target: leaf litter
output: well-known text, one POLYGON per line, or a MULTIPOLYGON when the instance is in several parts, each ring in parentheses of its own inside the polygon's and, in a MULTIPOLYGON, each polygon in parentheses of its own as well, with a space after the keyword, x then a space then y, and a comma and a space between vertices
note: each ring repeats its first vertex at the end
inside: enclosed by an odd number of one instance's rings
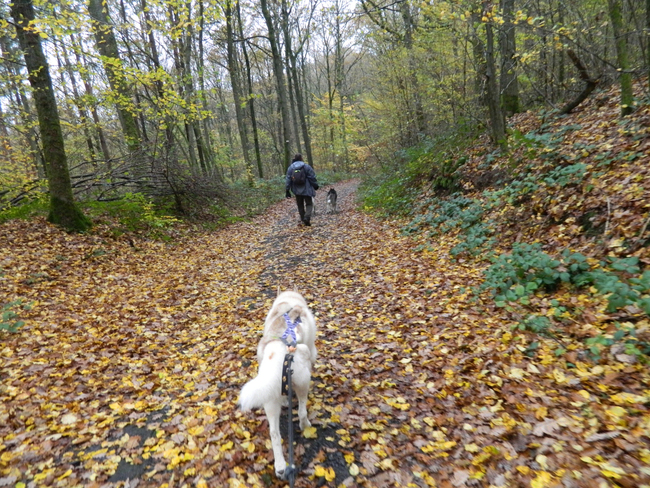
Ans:
POLYGON ((381 222, 355 208, 355 180, 337 185, 342 210, 337 215, 318 214, 311 228, 300 227, 293 201, 276 204, 264 216, 214 232, 188 229, 170 244, 140 239, 135 246, 100 225, 86 235, 68 235, 41 220, 5 222, 0 233, 1 302, 23 299, 33 306, 20 314, 27 324, 16 333, 0 335, 0 486, 198 486, 286 486, 273 476, 268 425, 262 412, 244 415, 235 408, 239 389, 256 371, 255 351, 263 320, 277 289, 296 288, 305 295, 317 318, 319 354, 308 405, 314 428, 298 439, 297 460, 302 471, 295 486, 417 486, 421 487, 506 486, 554 487, 641 486, 650 484, 650 392, 647 368, 639 362, 568 360, 554 355, 555 343, 542 337, 536 356, 526 356, 526 336, 512 330, 513 320, 506 312, 475 299, 469 289, 481 283, 483 266, 472 260, 448 259, 454 236, 441 236, 438 247, 418 253, 411 238, 402 235, 400 222, 381 222))

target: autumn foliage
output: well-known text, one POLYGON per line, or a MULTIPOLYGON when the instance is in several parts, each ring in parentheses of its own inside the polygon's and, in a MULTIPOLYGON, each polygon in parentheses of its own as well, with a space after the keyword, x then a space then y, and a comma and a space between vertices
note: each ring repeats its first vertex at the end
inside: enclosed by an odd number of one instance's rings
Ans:
MULTIPOLYGON (((514 297, 485 286, 487 269, 519 243, 560 262, 554 269, 564 274, 563 251, 584 255, 592 271, 620 259, 636 258, 638 270, 617 270, 622 281, 635 279, 649 265, 648 232, 650 111, 646 105, 622 122, 614 98, 603 95, 574 116, 542 119, 536 114, 517 115, 510 123, 520 131, 509 154, 496 154, 486 142, 472 147, 458 171, 466 209, 476 207, 486 239, 469 246, 467 227, 450 225, 453 217, 435 221, 459 194, 442 197, 430 190, 419 197, 420 208, 406 220, 382 221, 356 208, 356 180, 338 185, 340 214, 317 213, 311 228, 299 227, 293 201, 281 202, 256 219, 211 232, 179 224, 169 242, 128 234, 117 237, 105 223, 86 234, 72 236, 41 220, 6 222, 0 226, 0 304, 22 302, 12 308, 25 325, 0 336, 0 486, 284 486, 274 478, 265 415, 244 415, 236 409, 238 390, 256 372, 255 350, 264 318, 277 288, 299 288, 317 317, 319 356, 309 401, 313 426, 298 440, 299 486, 406 486, 637 487, 650 485, 650 391, 644 342, 650 340, 648 316, 638 303, 609 308, 608 295, 592 284, 581 286, 559 276, 553 286, 513 288, 514 297), (484 187, 479 177, 488 171, 506 175, 484 187), (545 316, 548 326, 536 331, 526 319, 545 316)), ((325 209, 323 190, 316 208, 325 209)))

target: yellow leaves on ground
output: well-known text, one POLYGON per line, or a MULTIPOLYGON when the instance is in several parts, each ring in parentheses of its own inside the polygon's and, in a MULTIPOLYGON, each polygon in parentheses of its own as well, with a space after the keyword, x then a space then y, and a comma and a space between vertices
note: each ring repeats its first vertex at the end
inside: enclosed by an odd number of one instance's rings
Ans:
POLYGON ((231 441, 229 441, 219 447, 219 451, 223 452, 226 451, 230 450, 234 447, 234 443, 231 441))
MULTIPOLYGON (((527 349, 531 334, 517 330, 507 312, 483 306, 467 291, 480 283, 483 263, 469 258, 450 260, 448 237, 426 252, 415 252, 413 240, 400 234, 400 223, 384 223, 350 209, 340 216, 325 217, 310 229, 288 227, 289 204, 276 206, 253 223, 242 222, 216 232, 191 231, 170 245, 142 239, 137 248, 99 228, 82 236, 69 236, 44 223, 3 224, 0 239, 3 292, 38 303, 20 333, 2 337, 0 367, 5 373, 0 388, 0 477, 16 476, 9 487, 34 481, 43 485, 104 486, 118 466, 146 466, 138 487, 182 486, 283 487, 275 478, 267 426, 262 411, 244 414, 236 409, 237 390, 256 373, 255 350, 270 298, 277 286, 300 284, 317 318, 319 355, 307 409, 314 424, 297 437, 296 458, 305 469, 296 486, 335 485, 350 477, 357 486, 458 486, 477 485, 550 487, 562 484, 565 475, 587 486, 594 479, 638 487, 649 482, 650 453, 642 440, 648 436, 648 375, 639 364, 621 364, 606 356, 598 365, 579 354, 572 336, 610 333, 596 328, 601 319, 584 298, 570 304, 586 314, 567 325, 567 356, 556 356, 557 341, 542 337, 535 352, 527 349), (35 281, 44 270, 50 278, 35 281)), ((536 296, 534 305, 550 313, 552 306, 536 296)))
POLYGON ((314 475, 317 477, 324 478, 327 480, 325 481, 331 482, 335 480, 336 474, 334 470, 330 467, 326 468, 322 466, 319 465, 315 467, 314 475))
POLYGON ((385 402, 389 405, 399 410, 405 411, 409 409, 410 408, 410 404, 402 397, 399 397, 395 398, 384 398, 385 402))
POLYGON ((551 486, 555 486, 557 482, 551 474, 547 472, 537 472, 535 478, 531 482, 531 488, 550 488, 551 486))

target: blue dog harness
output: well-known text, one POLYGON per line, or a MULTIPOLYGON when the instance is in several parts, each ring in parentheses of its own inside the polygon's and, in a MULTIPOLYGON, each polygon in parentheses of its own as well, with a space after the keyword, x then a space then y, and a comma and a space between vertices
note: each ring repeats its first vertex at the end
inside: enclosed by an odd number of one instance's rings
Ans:
POLYGON ((282 342, 289 347, 295 347, 297 344, 296 327, 301 324, 301 319, 299 315, 296 320, 292 322, 287 312, 283 316, 285 320, 287 327, 281 338, 282 342), (290 342, 288 339, 290 336, 290 342))

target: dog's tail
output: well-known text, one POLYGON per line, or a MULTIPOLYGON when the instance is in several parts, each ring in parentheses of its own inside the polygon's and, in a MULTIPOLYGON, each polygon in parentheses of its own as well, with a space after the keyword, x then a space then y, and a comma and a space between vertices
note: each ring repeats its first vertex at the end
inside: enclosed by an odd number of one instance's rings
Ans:
POLYGON ((282 379, 282 367, 286 350, 286 346, 281 342, 276 341, 268 343, 264 349, 264 356, 260 365, 257 377, 245 384, 241 391, 238 403, 242 411, 246 411, 263 407, 265 403, 281 397, 282 379))

